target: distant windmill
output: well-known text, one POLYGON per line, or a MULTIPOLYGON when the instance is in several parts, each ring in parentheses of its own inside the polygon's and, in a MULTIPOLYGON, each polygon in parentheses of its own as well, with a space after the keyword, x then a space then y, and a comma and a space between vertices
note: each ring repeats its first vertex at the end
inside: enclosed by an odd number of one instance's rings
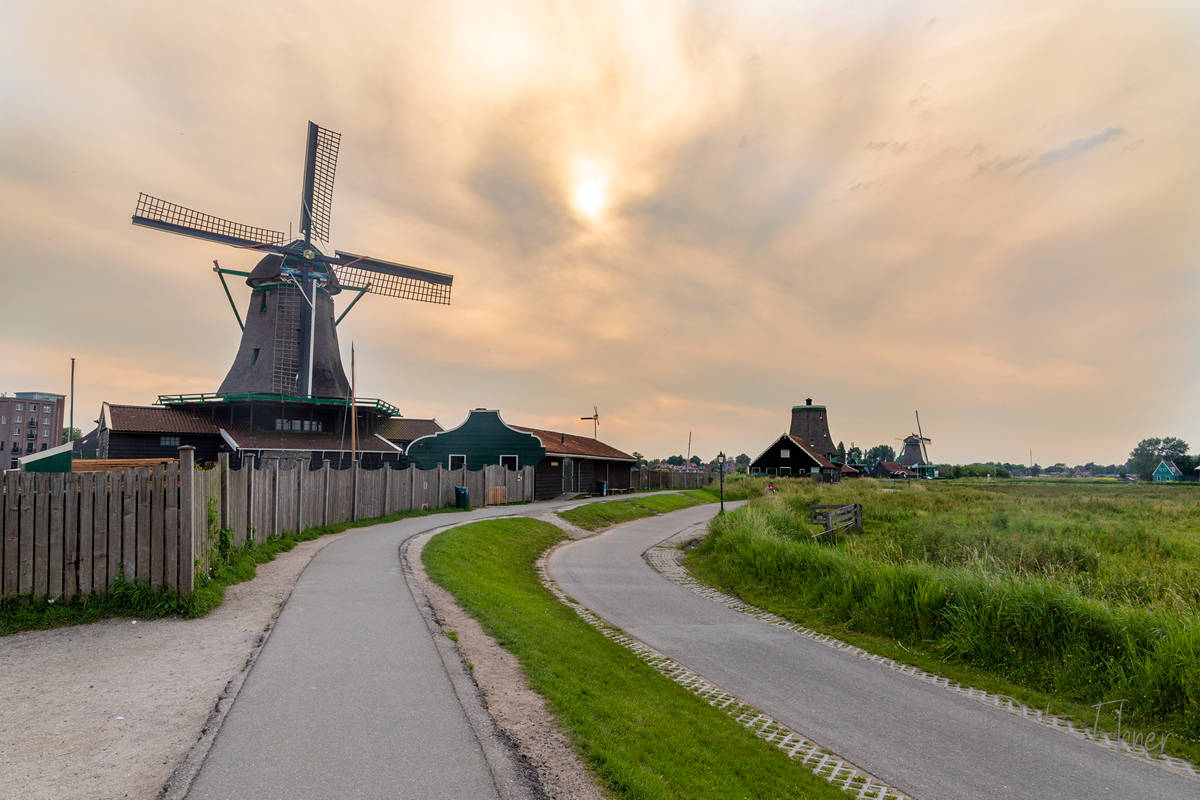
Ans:
POLYGON ((598 408, 594 405, 594 415, 586 417, 581 417, 581 420, 591 420, 594 424, 594 439, 598 439, 598 423, 599 419, 598 408))
POLYGON ((918 432, 903 438, 904 446, 898 462, 904 466, 930 465, 925 443, 932 443, 931 439, 923 435, 919 419, 919 411, 915 411, 918 432))
POLYGON ((250 273, 215 267, 237 317, 237 310, 223 275, 242 275, 253 291, 244 322, 238 317, 243 336, 235 360, 220 388, 220 394, 260 393, 312 397, 349 397, 350 391, 337 344, 336 326, 365 293, 449 305, 453 276, 338 250, 328 257, 311 240, 329 241, 330 211, 340 136, 309 121, 299 228, 303 238, 289 241, 282 232, 249 226, 202 213, 141 193, 132 220, 134 224, 267 253, 250 273), (332 297, 344 289, 359 293, 335 321, 332 297))

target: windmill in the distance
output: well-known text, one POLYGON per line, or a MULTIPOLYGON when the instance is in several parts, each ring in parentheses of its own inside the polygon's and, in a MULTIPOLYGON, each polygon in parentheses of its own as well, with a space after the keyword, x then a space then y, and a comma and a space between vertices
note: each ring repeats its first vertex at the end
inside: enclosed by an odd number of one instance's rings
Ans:
POLYGON ((898 460, 900 464, 916 472, 922 477, 937 478, 938 470, 929 460, 926 443, 932 443, 932 439, 925 437, 922 431, 919 418, 919 411, 915 411, 917 428, 917 432, 903 438, 903 448, 898 460))
POLYGON ((289 242, 283 232, 241 224, 200 212, 142 193, 132 219, 134 224, 266 253, 250 273, 215 267, 224 284, 224 274, 242 275, 253 291, 243 324, 226 286, 226 293, 243 330, 238 353, 218 391, 221 395, 262 393, 287 396, 348 398, 349 386, 340 358, 335 326, 366 293, 449 305, 453 276, 339 250, 332 257, 321 252, 312 240, 329 241, 330 208, 341 135, 309 121, 299 226, 302 237, 289 242), (346 290, 359 293, 335 321, 332 296, 346 290))

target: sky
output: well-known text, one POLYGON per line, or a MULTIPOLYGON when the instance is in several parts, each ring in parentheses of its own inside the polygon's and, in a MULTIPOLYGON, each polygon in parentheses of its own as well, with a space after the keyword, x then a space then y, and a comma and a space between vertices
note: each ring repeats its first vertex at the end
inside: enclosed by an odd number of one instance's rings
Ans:
MULTIPOLYGON (((833 440, 868 447, 910 434, 918 408, 933 461, 1121 462, 1142 437, 1179 435, 1200 451, 1197 300, 1200 282, 1200 8, 1195 2, 512 2, 105 2, 0 2, 0 229, 7 289, 0 297, 0 390, 68 392, 70 357, 77 358, 75 424, 88 431, 103 402, 149 404, 161 393, 215 391, 235 355, 240 333, 211 265, 248 270, 256 259, 243 251, 130 225, 139 191, 252 225, 283 230, 296 225, 307 119, 343 134, 332 209, 331 246, 454 274, 450 307, 367 296, 338 328, 345 363, 355 342, 358 392, 453 427, 474 407, 498 408, 508 422, 590 435, 592 407, 599 407, 601 440, 652 457, 683 453, 758 453, 788 428, 791 406, 809 398, 828 407, 833 440)), ((232 287, 243 312, 249 289, 232 287)))

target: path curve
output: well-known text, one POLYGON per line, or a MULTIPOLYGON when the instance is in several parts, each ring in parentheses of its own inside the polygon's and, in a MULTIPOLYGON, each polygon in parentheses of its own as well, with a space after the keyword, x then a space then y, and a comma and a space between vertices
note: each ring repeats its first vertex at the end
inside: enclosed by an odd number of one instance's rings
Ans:
POLYGON ((714 515, 714 507, 704 506, 622 525, 596 537, 563 545, 549 557, 548 571, 564 592, 611 624, 684 665, 880 779, 919 800, 1081 800, 1188 799, 1200 798, 1200 782, 979 703, 713 603, 662 577, 647 564, 642 554, 655 544, 714 515))

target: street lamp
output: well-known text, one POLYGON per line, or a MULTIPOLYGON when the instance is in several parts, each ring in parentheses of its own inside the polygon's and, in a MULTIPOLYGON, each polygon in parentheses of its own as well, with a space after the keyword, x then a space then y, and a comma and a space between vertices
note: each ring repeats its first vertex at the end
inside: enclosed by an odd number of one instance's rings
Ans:
POLYGON ((718 456, 719 468, 720 496, 720 513, 724 514, 724 500, 723 496, 724 474, 725 455, 722 449, 718 456))

